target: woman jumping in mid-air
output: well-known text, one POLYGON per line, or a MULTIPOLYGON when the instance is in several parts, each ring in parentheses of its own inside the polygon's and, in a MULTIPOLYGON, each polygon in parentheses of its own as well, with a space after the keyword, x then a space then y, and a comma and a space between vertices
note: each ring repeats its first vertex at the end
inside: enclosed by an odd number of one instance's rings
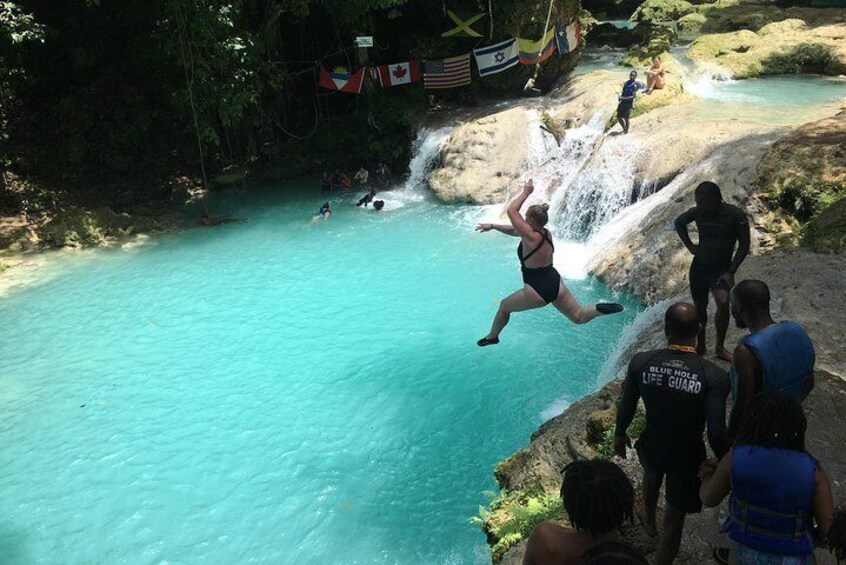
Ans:
POLYGON ((513 293, 502 301, 496 314, 489 334, 476 343, 481 347, 499 343, 499 334, 508 323, 511 313, 539 308, 551 303, 563 314, 575 324, 584 324, 601 315, 622 312, 623 306, 616 303, 599 303, 594 306, 584 307, 579 304, 562 281, 559 274, 552 264, 554 247, 549 231, 544 228, 548 221, 548 204, 529 206, 524 219, 519 210, 534 189, 531 179, 524 186, 522 191, 508 207, 507 213, 512 225, 478 224, 476 230, 484 233, 493 229, 505 234, 521 238, 518 252, 524 284, 523 288, 513 293))

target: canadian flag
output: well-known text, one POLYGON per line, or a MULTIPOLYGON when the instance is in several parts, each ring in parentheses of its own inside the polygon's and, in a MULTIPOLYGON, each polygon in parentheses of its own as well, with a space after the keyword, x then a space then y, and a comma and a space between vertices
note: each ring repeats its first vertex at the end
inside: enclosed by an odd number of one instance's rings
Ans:
POLYGON ((417 61, 410 61, 408 62, 396 63, 388 65, 381 65, 377 67, 380 82, 383 87, 389 87, 413 83, 420 81, 419 70, 419 65, 417 61))

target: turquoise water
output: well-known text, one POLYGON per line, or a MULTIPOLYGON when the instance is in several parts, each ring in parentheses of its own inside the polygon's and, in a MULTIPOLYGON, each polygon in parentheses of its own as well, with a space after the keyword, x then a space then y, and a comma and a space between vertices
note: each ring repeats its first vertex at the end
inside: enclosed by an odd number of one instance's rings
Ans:
MULTIPOLYGON (((322 199, 317 192, 278 187, 260 193, 213 198, 213 211, 249 215, 251 224, 198 229, 156 238, 151 245, 56 261, 36 287, 15 290, 0 300, 0 414, 0 564, 158 563, 489 563, 484 537, 469 521, 494 485, 492 467, 524 444, 546 414, 596 387, 598 371, 612 352, 622 327, 633 319, 637 306, 628 300, 629 312, 576 327, 549 308, 515 316, 500 345, 480 350, 474 341, 486 333, 498 299, 521 285, 512 238, 471 231, 482 208, 441 206, 426 199, 387 194, 388 211, 381 214, 351 206, 352 197, 332 199, 337 213, 327 222, 307 221, 322 199)), ((571 289, 582 302, 610 297, 599 282, 570 281, 571 289)))
POLYGON ((726 116, 727 109, 731 110, 732 116, 772 125, 789 125, 803 123, 834 114, 846 100, 846 80, 842 79, 805 75, 787 77, 783 76, 721 82, 717 81, 707 81, 686 85, 687 89, 703 99, 698 110, 702 116, 717 119, 726 116))

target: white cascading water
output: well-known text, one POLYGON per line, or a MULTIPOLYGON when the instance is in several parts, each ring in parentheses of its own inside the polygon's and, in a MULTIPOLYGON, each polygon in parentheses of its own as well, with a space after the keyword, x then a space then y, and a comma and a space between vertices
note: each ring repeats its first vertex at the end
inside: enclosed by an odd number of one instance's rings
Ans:
POLYGON ((436 129, 421 128, 418 132, 415 140, 412 145, 413 156, 409 164, 409 172, 408 177, 404 184, 403 191, 412 192, 423 194, 427 185, 427 177, 433 168, 442 145, 448 138, 452 131, 452 127, 448 126, 436 129))
POLYGON ((406 203, 420 201, 427 197, 427 177, 436 163, 442 145, 450 135, 453 127, 443 127, 436 129, 422 128, 418 130, 417 135, 412 145, 412 158, 409 164, 409 171, 407 177, 399 188, 385 193, 378 197, 385 201, 386 210, 404 207, 406 203))

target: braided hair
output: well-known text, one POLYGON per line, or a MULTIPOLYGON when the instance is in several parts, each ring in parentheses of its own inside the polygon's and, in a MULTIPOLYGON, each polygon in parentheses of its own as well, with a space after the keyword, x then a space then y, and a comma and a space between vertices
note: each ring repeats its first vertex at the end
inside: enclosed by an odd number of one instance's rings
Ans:
POLYGON ((564 475, 561 491, 561 497, 570 521, 575 528, 586 532, 593 537, 618 530, 626 520, 631 521, 633 517, 634 491, 631 482, 623 471, 613 462, 602 460, 579 460, 568 465, 563 471, 564 475))
POLYGON ((608 541, 596 545, 585 551, 581 556, 579 564, 583 565, 648 565, 646 559, 626 543, 619 541, 608 541))
POLYGON ((765 391, 755 396, 745 408, 737 431, 736 444, 786 449, 805 452, 805 434, 807 427, 807 421, 802 408, 798 402, 777 391, 765 391))

